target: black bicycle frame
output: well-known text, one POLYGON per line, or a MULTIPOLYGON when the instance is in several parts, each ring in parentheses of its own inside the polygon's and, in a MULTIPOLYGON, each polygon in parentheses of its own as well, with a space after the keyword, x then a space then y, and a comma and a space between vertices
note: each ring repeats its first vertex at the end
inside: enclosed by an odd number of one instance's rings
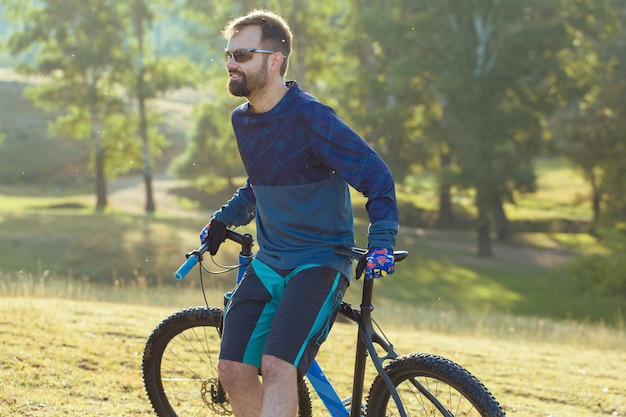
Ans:
POLYGON ((389 377, 384 371, 382 361, 400 356, 390 344, 376 332, 372 324, 371 312, 375 309, 372 303, 373 284, 373 280, 364 280, 362 300, 359 310, 353 308, 348 304, 342 302, 339 311, 340 314, 358 323, 359 325, 359 332, 357 341, 355 362, 353 378, 353 383, 352 400, 350 412, 350 417, 360 417, 362 412, 361 408, 362 406, 361 401, 364 390, 365 369, 367 361, 368 352, 379 374, 384 380, 402 416, 407 417, 402 403, 393 383, 389 377), (387 352, 386 356, 380 358, 374 346, 374 342, 378 344, 387 352))
MULTIPOLYGON (((385 383, 402 417, 406 417, 407 415, 400 397, 390 377, 384 370, 383 361, 397 358, 399 354, 390 343, 377 332, 374 328, 371 314, 374 309, 372 302, 373 280, 364 280, 362 299, 359 311, 343 301, 339 309, 339 314, 358 323, 359 327, 359 332, 356 349, 356 354, 353 378, 353 387, 350 417, 361 417, 361 401, 364 391, 365 368, 368 353, 378 373, 385 383), (378 344, 386 353, 384 357, 379 357, 374 344, 378 344)), ((434 404, 444 417, 454 417, 436 397, 413 377, 412 384, 434 404)))

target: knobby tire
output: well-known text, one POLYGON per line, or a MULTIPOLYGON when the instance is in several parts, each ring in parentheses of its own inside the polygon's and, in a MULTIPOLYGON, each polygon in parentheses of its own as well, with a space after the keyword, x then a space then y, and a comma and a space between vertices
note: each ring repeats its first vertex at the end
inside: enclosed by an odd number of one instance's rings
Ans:
MULTIPOLYGON (((504 417, 505 413, 494 397, 481 382, 469 372, 454 362, 435 355, 425 354, 410 354, 398 358, 389 363, 385 368, 400 396, 407 415, 411 417, 430 417, 450 415, 457 417, 504 417), (443 405, 449 414, 442 412, 428 399, 428 395, 420 392, 416 386, 415 381, 419 383, 443 405)), ((390 395, 387 386, 381 377, 377 376, 371 386, 367 401, 367 417, 388 417, 401 416, 393 399, 390 395)))
MULTIPOLYGON (((156 414, 160 417, 228 416, 232 415, 232 410, 218 379, 217 364, 220 346, 220 332, 222 321, 222 308, 191 307, 174 313, 165 319, 153 330, 146 343, 143 356, 142 367, 144 384, 147 395, 156 414)), ((311 417, 312 409, 308 387, 303 379, 298 377, 299 417, 311 417)))

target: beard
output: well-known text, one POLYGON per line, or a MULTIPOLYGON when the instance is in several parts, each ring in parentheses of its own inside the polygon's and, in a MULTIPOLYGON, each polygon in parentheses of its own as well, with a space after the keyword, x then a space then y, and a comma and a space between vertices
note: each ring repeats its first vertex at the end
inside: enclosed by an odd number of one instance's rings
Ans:
POLYGON ((247 74, 239 71, 234 71, 230 73, 240 75, 240 79, 236 80, 229 78, 227 85, 230 94, 236 97, 247 97, 256 92, 262 89, 267 85, 268 79, 268 75, 265 71, 261 70, 254 73, 247 74))

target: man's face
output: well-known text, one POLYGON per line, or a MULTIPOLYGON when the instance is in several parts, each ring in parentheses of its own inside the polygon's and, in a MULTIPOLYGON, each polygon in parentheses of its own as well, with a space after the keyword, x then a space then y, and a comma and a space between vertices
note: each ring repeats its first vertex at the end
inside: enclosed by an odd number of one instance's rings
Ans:
MULTIPOLYGON (((261 90, 267 85, 269 76, 267 69, 267 54, 261 53, 253 53, 251 59, 243 63, 239 63, 233 58, 229 59, 226 64, 226 68, 229 74, 229 78, 227 84, 229 92, 234 96, 243 97, 247 97, 261 90)), ((229 39, 227 46, 227 50, 232 51, 236 51, 240 49, 257 48, 261 49, 261 29, 257 26, 246 26, 239 31, 236 35, 229 39)))

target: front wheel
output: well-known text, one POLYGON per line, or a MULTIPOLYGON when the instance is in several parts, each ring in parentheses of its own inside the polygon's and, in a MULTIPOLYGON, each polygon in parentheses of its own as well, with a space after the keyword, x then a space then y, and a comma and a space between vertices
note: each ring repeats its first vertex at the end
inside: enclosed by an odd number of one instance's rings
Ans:
MULTIPOLYGON (((494 397, 479 380, 466 370, 457 364, 439 356, 424 354, 412 354, 397 358, 386 366, 385 370, 396 388, 407 416, 412 417, 420 416, 471 417, 504 417, 505 413, 494 397)), ((367 401, 367 417, 389 417, 401 415, 382 377, 377 375, 370 389, 367 401)))
MULTIPOLYGON (((160 417, 228 416, 232 414, 232 410, 218 377, 217 362, 219 356, 222 313, 221 308, 192 307, 174 313, 162 321, 153 331, 146 342, 142 364, 143 378, 146 392, 156 414, 160 417)), ((311 417, 312 409, 308 389, 303 379, 299 377, 298 384, 299 406, 299 417, 311 417)))

